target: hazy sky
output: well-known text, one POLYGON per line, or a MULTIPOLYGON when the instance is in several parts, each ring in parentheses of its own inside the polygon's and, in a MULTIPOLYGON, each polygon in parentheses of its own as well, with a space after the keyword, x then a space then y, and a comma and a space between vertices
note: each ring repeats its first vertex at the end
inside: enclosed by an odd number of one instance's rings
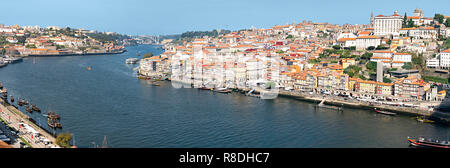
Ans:
POLYGON ((54 25, 63 27, 82 28, 101 31, 110 31, 132 35, 145 34, 155 35, 162 34, 175 34, 195 30, 227 29, 232 30, 254 27, 259 28, 269 28, 274 25, 278 25, 306 20, 311 20, 317 22, 327 22, 335 24, 368 24, 371 11, 376 15, 380 14, 391 15, 397 9, 402 16, 406 11, 409 17, 415 8, 422 8, 425 16, 432 16, 436 13, 441 13, 445 15, 450 15, 450 0, 378 0, 374 1, 342 0, 234 0, 163 0, 159 1, 151 0, 78 0, 74 1, 68 0, 6 0, 1 2, 0 15, 0 24, 11 25, 17 24, 21 26, 36 25, 43 27, 54 25))

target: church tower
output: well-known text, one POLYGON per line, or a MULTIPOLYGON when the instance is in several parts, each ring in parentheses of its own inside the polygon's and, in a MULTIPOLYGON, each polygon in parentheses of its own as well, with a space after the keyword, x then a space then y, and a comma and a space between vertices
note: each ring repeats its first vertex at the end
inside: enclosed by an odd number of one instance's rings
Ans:
POLYGON ((371 12, 370 25, 370 27, 373 27, 374 25, 374 21, 373 12, 371 12))

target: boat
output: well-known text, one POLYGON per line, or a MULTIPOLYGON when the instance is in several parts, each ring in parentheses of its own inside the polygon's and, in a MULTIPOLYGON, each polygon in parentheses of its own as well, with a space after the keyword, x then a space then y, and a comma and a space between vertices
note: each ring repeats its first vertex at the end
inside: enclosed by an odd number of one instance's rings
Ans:
POLYGON ((378 110, 375 108, 373 109, 378 113, 388 115, 396 115, 396 113, 386 111, 378 110))
POLYGON ((17 103, 19 106, 23 106, 23 100, 19 98, 17 103))
POLYGON ((160 86, 160 84, 156 82, 152 82, 152 85, 155 86, 160 86))
POLYGON ((126 61, 126 64, 136 64, 137 63, 139 59, 137 58, 130 58, 126 59, 125 63, 126 61))
POLYGON ((450 148, 450 142, 446 141, 442 141, 429 139, 426 139, 422 137, 416 138, 418 139, 414 138, 408 137, 408 142, 409 142, 411 146, 420 147, 437 148, 450 148))
POLYGON ((422 116, 417 116, 416 119, 417 121, 425 123, 434 123, 434 121, 427 118, 428 117, 422 116))
POLYGON ((140 56, 141 55, 139 51, 137 54, 137 56, 140 56))
POLYGON ((15 100, 13 96, 11 94, 10 99, 10 101, 13 103, 15 100))
POLYGON ((221 93, 230 93, 233 91, 230 89, 222 89, 220 90, 215 90, 216 92, 221 93))
POLYGON ((47 112, 47 118, 52 119, 58 119, 59 121, 60 117, 60 116, 54 112, 47 112))
POLYGON ((30 113, 34 112, 33 111, 32 108, 30 108, 27 104, 26 109, 26 111, 30 113))
POLYGON ((90 71, 91 70, 91 66, 87 66, 87 70, 90 71))
POLYGON ((55 119, 50 119, 49 117, 48 121, 48 125, 52 128, 62 128, 62 124, 60 123, 55 119))
POLYGON ((3 86, 1 82, 0 83, 0 89, 3 89, 3 86))
POLYGON ((31 104, 32 110, 36 111, 37 112, 41 112, 40 108, 39 108, 36 106, 31 104))

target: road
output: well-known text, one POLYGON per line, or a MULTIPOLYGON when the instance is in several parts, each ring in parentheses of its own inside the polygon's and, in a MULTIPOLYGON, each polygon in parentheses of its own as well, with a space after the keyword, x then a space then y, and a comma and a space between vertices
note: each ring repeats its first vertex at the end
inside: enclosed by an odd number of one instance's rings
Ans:
MULTIPOLYGON (((32 123, 30 121, 11 111, 6 107, 5 106, 7 105, 1 105, 0 103, 0 110, 1 108, 0 116, 2 119, 6 121, 9 126, 20 132, 19 135, 21 137, 25 140, 34 148, 44 148, 57 147, 57 145, 54 145, 56 139, 43 130, 32 123), (29 132, 20 124, 18 123, 24 123, 30 126, 34 129, 39 132, 39 136, 46 139, 50 140, 53 144, 46 145, 33 134, 29 132)), ((16 139, 15 143, 17 143, 21 140, 19 138, 18 141, 16 139)), ((8 133, 12 134, 10 131, 8 133)), ((12 146, 15 147, 17 146, 12 146)))

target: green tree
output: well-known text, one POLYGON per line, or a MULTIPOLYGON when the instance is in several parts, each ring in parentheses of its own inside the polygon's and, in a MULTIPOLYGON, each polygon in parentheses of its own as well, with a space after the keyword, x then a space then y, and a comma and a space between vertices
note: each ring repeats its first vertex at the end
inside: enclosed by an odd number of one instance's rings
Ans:
POLYGON ((375 46, 370 46, 366 49, 369 50, 374 50, 375 48, 375 46))
POLYGON ((406 27, 407 25, 407 16, 406 11, 402 22, 402 27, 406 27))
POLYGON ((407 23, 407 27, 409 28, 414 27, 414 21, 411 19, 409 19, 407 23))
POLYGON ((377 69, 377 62, 370 61, 370 62, 366 64, 366 68, 371 71, 376 71, 377 69))
POLYGON ((153 56, 153 54, 154 53, 150 52, 148 53, 147 53, 143 55, 143 60, 145 58, 149 58, 153 56))
POLYGON ((404 69, 408 69, 406 70, 412 69, 412 63, 410 62, 405 63, 402 67, 404 69))
POLYGON ((444 15, 440 14, 435 14, 434 19, 436 20, 441 24, 442 24, 444 19, 444 15))
POLYGON ((69 148, 71 147, 70 142, 70 141, 72 138, 72 134, 71 134, 67 132, 66 133, 62 133, 57 136, 56 140, 56 144, 64 148, 69 148))
POLYGON ((344 69, 344 73, 349 75, 351 77, 357 77, 357 76, 361 70, 361 67, 355 65, 352 65, 348 66, 348 67, 344 69))
POLYGON ((367 53, 365 53, 361 55, 361 59, 369 60, 373 55, 373 53, 365 52, 367 53))
POLYGON ((392 83, 392 80, 386 77, 383 77, 383 82, 386 83, 392 83))
POLYGON ((334 45, 333 47, 332 45, 333 49, 338 50, 342 48, 338 45, 334 45))
POLYGON ((450 27, 450 19, 448 18, 447 18, 444 24, 446 27, 450 27))

